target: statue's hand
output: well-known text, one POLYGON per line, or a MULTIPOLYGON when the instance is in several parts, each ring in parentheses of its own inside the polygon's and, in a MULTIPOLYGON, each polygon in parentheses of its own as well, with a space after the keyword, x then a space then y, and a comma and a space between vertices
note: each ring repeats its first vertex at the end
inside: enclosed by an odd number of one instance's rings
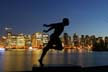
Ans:
POLYGON ((47 30, 43 30, 43 32, 47 33, 48 31, 47 30))
POLYGON ((47 24, 43 24, 43 26, 48 27, 48 25, 47 24))

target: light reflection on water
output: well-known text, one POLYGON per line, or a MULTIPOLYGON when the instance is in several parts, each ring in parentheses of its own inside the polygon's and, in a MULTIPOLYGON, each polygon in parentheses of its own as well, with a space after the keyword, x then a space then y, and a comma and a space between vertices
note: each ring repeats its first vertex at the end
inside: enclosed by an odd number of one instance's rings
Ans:
MULTIPOLYGON (((66 66, 71 65, 79 65, 83 67, 93 66, 108 65, 108 53, 106 52, 81 52, 83 53, 79 52, 76 52, 71 49, 66 50, 60 51, 52 50, 48 51, 48 52, 43 61, 43 62, 45 65, 46 66, 57 66, 57 65, 59 66, 68 65, 66 66)), ((4 71, 2 70, 7 71, 27 71, 32 70, 32 66, 35 65, 35 66, 39 66, 38 59, 39 59, 42 52, 42 50, 40 49, 38 50, 31 51, 23 50, 14 50, 10 51, 0 52, 0 72, 4 71)))

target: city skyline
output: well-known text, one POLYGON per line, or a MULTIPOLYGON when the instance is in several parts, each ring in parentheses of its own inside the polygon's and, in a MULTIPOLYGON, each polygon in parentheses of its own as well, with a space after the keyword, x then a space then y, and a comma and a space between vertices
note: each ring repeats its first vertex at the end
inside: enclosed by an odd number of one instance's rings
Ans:
POLYGON ((108 1, 106 0, 67 0, 56 0, 52 1, 50 0, 45 1, 39 0, 3 0, 1 1, 0 2, 0 10, 1 8, 0 15, 0 35, 2 35, 5 33, 4 28, 7 27, 12 27, 12 31, 15 33, 20 33, 31 34, 37 32, 42 32, 44 28, 43 25, 44 24, 54 23, 57 22, 61 22, 64 17, 69 18, 70 22, 70 25, 66 27, 64 32, 69 33, 67 34, 71 35, 76 32, 79 35, 89 35, 104 36, 108 36, 108 32, 107 28, 108 26, 108 6, 108 1))

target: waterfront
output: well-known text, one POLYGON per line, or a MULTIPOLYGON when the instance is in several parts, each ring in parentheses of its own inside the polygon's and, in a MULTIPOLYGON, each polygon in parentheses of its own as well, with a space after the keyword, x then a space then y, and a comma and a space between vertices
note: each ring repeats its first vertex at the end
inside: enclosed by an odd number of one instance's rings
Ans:
MULTIPOLYGON (((45 65, 46 66, 65 66, 63 65, 67 66, 72 65, 70 66, 74 65, 72 66, 77 66, 77 65, 82 67, 86 67, 99 66, 108 65, 108 53, 106 52, 80 52, 74 51, 71 49, 66 49, 68 50, 58 51, 54 50, 50 50, 45 57, 43 61, 43 62, 45 65)), ((33 50, 16 49, 15 49, 8 51, 0 51, 0 72, 15 71, 31 71, 33 66, 35 66, 39 67, 39 65, 38 60, 40 56, 42 51, 41 49, 33 50)))

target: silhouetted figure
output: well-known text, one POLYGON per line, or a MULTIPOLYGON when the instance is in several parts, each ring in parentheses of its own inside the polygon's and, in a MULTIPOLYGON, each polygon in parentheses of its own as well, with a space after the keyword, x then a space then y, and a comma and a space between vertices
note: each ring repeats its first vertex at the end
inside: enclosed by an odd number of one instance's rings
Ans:
POLYGON ((63 49, 61 41, 59 37, 63 31, 65 26, 68 26, 69 25, 69 21, 68 18, 65 18, 64 17, 63 22, 51 24, 47 25, 45 24, 42 26, 49 27, 49 29, 47 30, 43 30, 43 32, 48 32, 53 29, 54 29, 54 34, 53 32, 50 36, 50 39, 47 45, 45 45, 47 46, 43 48, 43 51, 40 59, 39 60, 41 66, 43 66, 43 65, 42 61, 48 50, 51 49, 62 50, 63 49))

